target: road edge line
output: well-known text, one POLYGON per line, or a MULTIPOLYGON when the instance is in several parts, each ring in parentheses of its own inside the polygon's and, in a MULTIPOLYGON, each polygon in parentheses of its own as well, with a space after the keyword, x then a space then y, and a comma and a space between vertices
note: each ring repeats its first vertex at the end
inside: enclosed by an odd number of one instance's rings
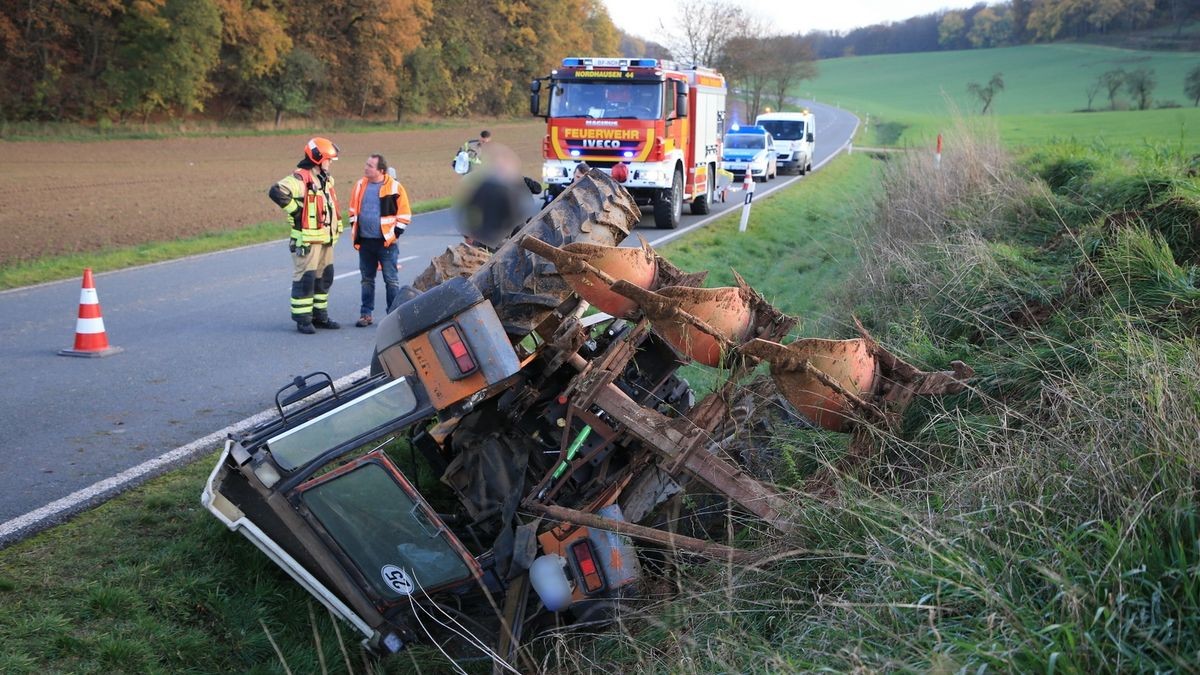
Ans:
MULTIPOLYGON (((64 522, 71 517, 99 505, 124 492, 217 450, 215 446, 221 443, 230 435, 247 430, 278 415, 276 408, 269 408, 233 424, 125 470, 39 508, 0 524, 0 550, 64 522)), ((369 366, 335 380, 334 386, 339 389, 369 373, 369 366)))
MULTIPOLYGON (((648 242, 652 247, 660 244, 669 242, 678 237, 688 233, 709 223, 716 219, 729 215, 737 209, 730 209, 721 213, 712 215, 686 227, 648 242)), ((859 125, 859 120, 855 115, 855 123, 848 140, 840 146, 826 158, 813 167, 814 172, 838 156, 851 145, 859 125)), ((796 176, 791 180, 756 193, 760 198, 764 198, 779 190, 789 187, 792 183, 800 180, 803 176, 796 176)))

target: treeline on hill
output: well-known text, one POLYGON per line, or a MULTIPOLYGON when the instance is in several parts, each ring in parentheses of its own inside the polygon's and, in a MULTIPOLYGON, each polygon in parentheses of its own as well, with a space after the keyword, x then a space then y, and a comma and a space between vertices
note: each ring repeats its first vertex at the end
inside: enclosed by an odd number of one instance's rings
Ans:
POLYGON ((220 119, 249 120, 311 114, 366 116, 410 113, 499 115, 519 113, 526 105, 529 74, 547 71, 567 53, 615 54, 620 37, 600 0, 292 0, 53 0, 49 2, 0 2, 0 119, 59 121, 92 120, 126 121, 199 112, 220 119))
MULTIPOLYGON (((1029 44, 1069 39, 1099 39, 1111 33, 1170 27, 1180 30, 1185 23, 1200 16, 1200 0, 1012 0, 995 4, 979 3, 967 9, 943 10, 894 23, 872 25, 844 33, 821 31, 808 32, 804 37, 811 45, 818 58, 833 58, 845 56, 983 48, 1029 44)), ((1161 40, 1151 46, 1174 46, 1194 49, 1195 45, 1161 40)))

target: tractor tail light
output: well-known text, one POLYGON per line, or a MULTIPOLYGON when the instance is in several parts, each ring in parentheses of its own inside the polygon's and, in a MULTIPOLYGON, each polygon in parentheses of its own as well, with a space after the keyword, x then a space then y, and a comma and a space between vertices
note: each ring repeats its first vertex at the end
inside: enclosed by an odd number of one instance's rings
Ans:
POLYGON ((465 375, 475 370, 476 365, 468 349, 466 344, 462 339, 456 327, 450 326, 441 330, 441 335, 447 346, 451 355, 455 362, 460 374, 465 375))
POLYGON ((571 545, 570 551, 576 562, 582 580, 583 590, 590 595, 605 589, 604 580, 595 558, 591 544, 586 538, 571 545))

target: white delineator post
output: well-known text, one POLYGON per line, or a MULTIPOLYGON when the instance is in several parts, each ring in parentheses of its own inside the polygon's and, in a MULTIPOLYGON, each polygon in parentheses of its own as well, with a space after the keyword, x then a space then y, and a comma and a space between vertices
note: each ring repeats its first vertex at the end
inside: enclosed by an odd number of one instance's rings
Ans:
POLYGON ((937 136, 936 146, 935 163, 935 167, 940 170, 941 157, 942 153, 943 139, 942 134, 939 133, 937 136))
POLYGON ((739 225, 739 232, 745 232, 747 228, 749 216, 755 188, 753 179, 750 168, 747 166, 743 184, 744 202, 739 225))

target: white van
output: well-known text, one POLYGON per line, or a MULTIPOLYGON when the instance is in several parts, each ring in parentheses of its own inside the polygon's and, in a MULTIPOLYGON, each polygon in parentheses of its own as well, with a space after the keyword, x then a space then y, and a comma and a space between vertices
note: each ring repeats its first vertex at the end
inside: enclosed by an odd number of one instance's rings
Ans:
POLYGON ((756 119, 755 124, 763 127, 774 136, 778 168, 781 172, 791 169, 802 175, 811 170, 815 144, 815 117, 808 109, 797 112, 776 112, 760 114, 756 119))

